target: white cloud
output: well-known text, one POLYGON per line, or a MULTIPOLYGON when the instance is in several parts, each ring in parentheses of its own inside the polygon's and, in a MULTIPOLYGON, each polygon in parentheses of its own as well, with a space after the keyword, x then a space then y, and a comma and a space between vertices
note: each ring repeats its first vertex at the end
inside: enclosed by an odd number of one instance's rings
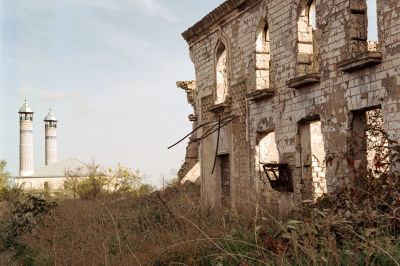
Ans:
POLYGON ((29 86, 23 86, 18 89, 18 94, 19 98, 29 98, 33 95, 33 91, 31 87, 29 86))
POLYGON ((170 22, 176 22, 176 19, 171 13, 164 5, 160 4, 158 0, 116 0, 112 1, 108 0, 99 0, 95 1, 89 0, 76 0, 76 3, 82 4, 91 7, 105 9, 111 11, 122 10, 126 10, 132 8, 139 8, 143 10, 146 14, 152 17, 158 18, 170 22))
POLYGON ((61 91, 53 91, 43 90, 45 91, 40 91, 39 94, 41 98, 43 101, 52 102, 65 99, 67 95, 65 92, 61 91))
POLYGON ((97 114, 99 113, 97 109, 96 98, 89 96, 89 93, 83 93, 84 90, 79 91, 75 90, 68 93, 67 98, 67 99, 71 105, 71 106, 70 110, 74 110, 77 114, 82 115, 86 115, 97 114))
POLYGON ((168 8, 157 0, 72 0, 74 1, 66 0, 62 1, 58 0, 57 1, 49 0, 30 0, 32 1, 15 0, 16 4, 14 5, 18 7, 19 12, 26 11, 30 13, 39 11, 48 15, 50 13, 44 11, 53 11, 59 8, 63 8, 67 5, 73 4, 70 6, 77 7, 86 7, 96 9, 102 9, 108 11, 113 11, 128 10, 132 11, 131 8, 138 8, 145 12, 149 16, 157 18, 170 22, 176 22, 176 19, 168 8))
MULTIPOLYGON (((104 21, 94 17, 90 18, 86 18, 88 22, 91 23, 91 27, 96 34, 94 34, 94 37, 99 39, 99 41, 107 47, 107 52, 104 52, 101 56, 105 61, 109 60, 113 61, 117 60, 121 60, 121 58, 130 58, 137 54, 144 52, 150 48, 151 43, 144 38, 140 36, 135 35, 129 28, 113 23, 109 21, 104 21)), ((102 58, 98 58, 99 61, 102 58)))
POLYGON ((146 13, 151 16, 155 17, 171 22, 175 22, 177 21, 175 17, 163 6, 155 0, 133 0, 133 2, 141 6, 146 13))
POLYGON ((38 94, 40 98, 38 103, 43 102, 50 103, 54 103, 57 101, 63 101, 69 105, 69 110, 73 110, 81 115, 88 115, 98 113, 96 106, 95 100, 93 97, 89 97, 87 94, 77 90, 73 90, 66 92, 67 91, 57 90, 52 91, 50 90, 41 90, 38 94))

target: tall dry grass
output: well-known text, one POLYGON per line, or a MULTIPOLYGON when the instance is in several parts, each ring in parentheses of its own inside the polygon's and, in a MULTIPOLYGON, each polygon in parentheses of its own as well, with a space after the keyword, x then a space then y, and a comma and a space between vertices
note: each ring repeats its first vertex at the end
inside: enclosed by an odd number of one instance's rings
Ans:
POLYGON ((199 186, 172 186, 163 191, 139 198, 127 195, 110 195, 90 200, 63 200, 31 230, 21 235, 19 242, 26 252, 20 254, 26 265, 239 265, 243 266, 250 265, 399 265, 400 251, 399 200, 399 181, 393 188, 383 187, 376 187, 389 185, 384 180, 380 183, 374 183, 375 190, 361 191, 354 188, 348 190, 344 189, 322 199, 315 204, 305 203, 285 221, 281 221, 276 218, 275 211, 241 198, 241 202, 249 207, 235 213, 230 211, 204 208, 200 203, 199 186))
MULTIPOLYGON (((23 243, 54 265, 168 265, 175 262, 185 265, 197 265, 226 260, 236 264, 248 260, 258 261, 250 256, 246 259, 245 249, 252 250, 258 249, 252 239, 247 241, 248 236, 243 232, 243 228, 252 230, 252 219, 244 219, 245 215, 239 216, 229 212, 220 210, 208 210, 200 207, 199 187, 174 187, 144 198, 120 197, 109 196, 93 200, 66 200, 60 203, 58 208, 50 215, 43 219, 41 226, 35 228, 32 232, 24 234, 21 238, 23 243)), ((260 264, 266 264, 260 260, 260 264)))

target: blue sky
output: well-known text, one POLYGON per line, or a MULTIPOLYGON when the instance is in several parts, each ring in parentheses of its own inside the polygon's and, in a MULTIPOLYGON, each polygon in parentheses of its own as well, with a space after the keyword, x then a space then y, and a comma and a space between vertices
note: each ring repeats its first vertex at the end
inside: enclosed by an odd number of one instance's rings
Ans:
POLYGON ((84 161, 94 160, 106 167, 114 167, 119 163, 133 169, 138 169, 147 176, 150 183, 159 184, 162 174, 169 178, 178 170, 184 158, 185 143, 172 150, 166 150, 167 146, 187 133, 192 128, 187 118, 192 111, 186 100, 186 94, 175 87, 175 81, 194 79, 194 68, 189 58, 188 48, 181 36, 182 32, 220 4, 223 0, 56 0, 0 0, 0 159, 6 159, 13 174, 18 174, 19 129, 17 112, 26 96, 35 113, 34 130, 34 161, 36 169, 44 165, 44 126, 42 121, 51 106, 59 120, 58 137, 58 159, 76 157, 84 161))
POLYGON ((195 1, 189 0, 5 0, 0 0, 0 159, 7 159, 12 174, 18 174, 19 129, 17 112, 26 96, 35 113, 34 122, 34 157, 35 169, 44 165, 44 128, 43 119, 51 106, 59 120, 58 137, 58 159, 76 157, 84 161, 94 160, 106 167, 113 167, 119 163, 133 169, 138 169, 147 176, 149 182, 159 183, 161 174, 168 178, 179 169, 185 155, 185 143, 172 150, 165 149, 190 130, 191 126, 187 118, 192 111, 186 100, 185 92, 176 88, 175 81, 194 79, 194 67, 190 60, 187 45, 181 36, 182 32, 220 4, 222 0, 195 1))

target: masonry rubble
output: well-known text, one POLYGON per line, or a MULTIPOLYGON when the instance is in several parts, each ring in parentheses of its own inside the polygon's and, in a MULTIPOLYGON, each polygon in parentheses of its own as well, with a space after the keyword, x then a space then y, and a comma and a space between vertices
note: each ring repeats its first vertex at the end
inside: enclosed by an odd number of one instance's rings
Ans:
POLYGON ((219 136, 215 133, 201 141, 195 141, 198 134, 202 134, 209 129, 206 125, 193 134, 189 143, 185 162, 178 175, 183 178, 194 174, 200 176, 202 202, 212 206, 221 206, 229 201, 228 205, 233 208, 246 207, 261 200, 267 204, 278 207, 282 215, 304 200, 313 200, 325 193, 329 193, 342 184, 351 183, 354 177, 366 171, 368 157, 365 149, 367 112, 377 110, 382 113, 383 127, 391 139, 400 140, 400 0, 377 0, 376 12, 378 37, 371 39, 368 35, 368 7, 366 0, 228 0, 222 4, 182 34, 189 46, 190 56, 195 68, 196 80, 176 84, 187 92, 189 102, 195 111, 190 117, 194 127, 232 115, 239 117, 220 130, 219 136), (266 162, 279 168, 278 179, 289 174, 292 189, 272 189, 272 183, 268 181, 263 166, 266 162), (212 171, 216 153, 216 171, 212 171))
MULTIPOLYGON (((198 183, 200 176, 200 166, 198 156, 198 151, 199 143, 195 141, 196 135, 192 134, 189 139, 189 142, 186 148, 186 155, 185 160, 183 164, 178 172, 178 176, 182 184, 189 181, 189 182, 198 183)), ((193 124, 193 129, 197 127, 197 102, 196 85, 195 81, 177 81, 176 83, 177 87, 183 89, 187 94, 187 99, 189 104, 191 104, 194 110, 194 113, 189 115, 189 119, 193 124)))

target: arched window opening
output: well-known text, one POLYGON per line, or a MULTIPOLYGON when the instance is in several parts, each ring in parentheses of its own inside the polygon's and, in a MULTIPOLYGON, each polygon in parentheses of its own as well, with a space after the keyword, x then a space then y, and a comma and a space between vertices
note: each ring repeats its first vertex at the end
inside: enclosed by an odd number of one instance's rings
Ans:
POLYGON ((367 1, 367 10, 368 30, 367 28, 368 34, 367 33, 368 42, 368 50, 371 51, 377 51, 378 49, 378 34, 377 13, 377 4, 376 0, 371 0, 367 1))
MULTIPOLYGON (((279 154, 276 142, 275 132, 271 132, 267 134, 263 134, 258 136, 258 142, 256 146, 255 153, 255 166, 256 174, 261 182, 260 190, 266 198, 265 198, 267 202, 274 202, 273 197, 273 190, 268 179, 268 177, 263 168, 263 164, 274 163, 279 163, 279 154)), ((279 173, 277 173, 277 177, 279 177, 279 173)))
POLYGON ((268 89, 270 86, 270 47, 270 43, 269 28, 267 22, 263 21, 259 28, 259 31, 257 32, 256 47, 256 89, 259 90, 268 89))
POLYGON ((309 26, 310 26, 315 30, 317 27, 317 16, 316 11, 315 0, 311 1, 310 1, 307 7, 308 18, 308 22, 309 26))
POLYGON ((314 60, 314 34, 313 32, 317 27, 316 1, 312 0, 307 2, 303 1, 303 7, 300 15, 298 21, 298 34, 297 38, 298 40, 297 45, 298 47, 297 64, 296 72, 297 76, 300 76, 312 73, 314 73, 316 68, 314 60))
MULTIPOLYGON (((379 43, 379 39, 377 17, 378 13, 377 0, 351 0, 350 11, 350 22, 346 29, 349 36, 347 54, 348 58, 356 58, 368 55, 368 52, 378 52, 380 47, 379 43)), ((364 59, 359 61, 360 67, 355 67, 358 68, 368 66, 372 64, 362 64, 364 59)), ((375 64, 380 62, 378 59, 379 55, 374 53, 375 64)), ((344 69, 344 71, 352 71, 352 69, 344 69)))
POLYGON ((216 66, 216 104, 218 104, 223 103, 226 99, 226 98, 228 91, 228 83, 227 78, 228 74, 227 65, 227 53, 225 45, 222 43, 220 43, 217 49, 216 66))
POLYGON ((257 53, 258 52, 263 53, 269 53, 269 40, 270 42, 269 35, 269 31, 268 24, 264 22, 263 24, 265 24, 264 27, 260 27, 260 29, 257 35, 256 46, 257 53))
POLYGON ((257 164, 255 168, 262 172, 263 172, 262 164, 269 163, 278 163, 279 161, 279 154, 276 143, 275 133, 271 131, 271 133, 264 135, 260 140, 257 146, 256 151, 256 160, 255 160, 257 164))

